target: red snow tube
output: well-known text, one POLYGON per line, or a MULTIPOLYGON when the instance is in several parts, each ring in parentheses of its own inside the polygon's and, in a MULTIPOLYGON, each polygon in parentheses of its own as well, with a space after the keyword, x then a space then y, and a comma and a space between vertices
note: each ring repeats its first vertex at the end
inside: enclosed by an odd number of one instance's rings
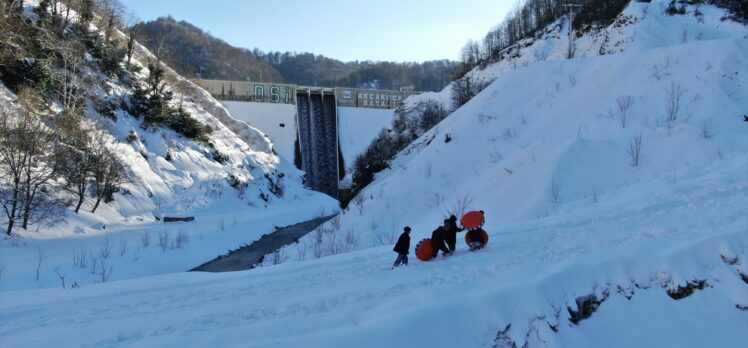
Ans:
POLYGON ((481 212, 477 211, 469 211, 461 218, 460 222, 465 228, 469 229, 474 229, 478 228, 482 226, 484 222, 484 216, 481 212))
MULTIPOLYGON (((480 228, 479 232, 481 236, 482 242, 484 248, 486 246, 489 240, 489 237, 486 231, 480 228)), ((469 231, 465 233, 465 241, 468 246, 470 245, 470 239, 469 237, 471 232, 469 231)))
POLYGON ((415 252, 418 259, 422 261, 428 261, 432 258, 434 254, 434 250, 430 238, 420 240, 416 246, 415 252))

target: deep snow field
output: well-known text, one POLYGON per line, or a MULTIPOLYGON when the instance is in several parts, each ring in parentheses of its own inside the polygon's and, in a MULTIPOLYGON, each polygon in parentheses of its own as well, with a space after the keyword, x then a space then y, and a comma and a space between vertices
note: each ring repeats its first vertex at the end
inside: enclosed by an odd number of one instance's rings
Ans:
POLYGON ((55 289, 0 292, 3 308, 0 331, 4 346, 45 347, 67 342, 72 346, 119 347, 202 346, 301 347, 428 347, 467 347, 492 346, 498 334, 512 324, 504 337, 520 345, 562 347, 595 346, 618 347, 744 347, 748 340, 748 312, 735 307, 748 305, 748 291, 738 272, 747 273, 748 183, 745 179, 746 160, 719 162, 682 173, 686 178, 673 183, 665 177, 573 213, 499 227, 489 214, 488 227, 492 238, 487 248, 470 254, 462 243, 454 256, 423 264, 412 257, 409 266, 390 271, 394 255, 387 246, 305 262, 294 262, 247 271, 218 274, 184 273, 91 285, 72 290, 55 289), (606 299, 589 319, 571 325, 566 307, 575 308, 574 298, 590 294, 606 299), (708 286, 681 300, 672 300, 665 291, 694 280, 706 280, 708 286), (739 259, 737 265, 728 265, 723 259, 739 259))
MULTIPOLYGON (((669 16, 661 13, 668 0, 631 3, 614 25, 593 30, 578 39, 576 59, 564 59, 566 33, 562 22, 549 27, 545 35, 522 47, 519 56, 469 73, 475 79, 493 83, 398 155, 336 222, 325 224, 321 243, 331 243, 339 231, 351 230, 358 237, 352 252, 317 259, 309 254, 316 238, 311 235, 281 250, 287 262, 246 271, 217 274, 181 272, 278 227, 336 211, 333 200, 304 189, 292 164, 264 149, 250 156, 263 170, 288 172, 289 192, 268 204, 251 204, 211 175, 242 167, 213 168, 185 149, 180 168, 163 168, 156 151, 143 165, 162 189, 168 212, 198 215, 196 223, 165 225, 144 218, 156 203, 143 210, 111 207, 112 221, 77 219, 48 233, 25 233, 23 239, 0 241, 0 347, 88 346, 93 347, 235 346, 240 347, 620 347, 748 347, 748 123, 742 120, 748 109, 748 27, 721 19, 724 10, 702 5, 703 16, 669 16), (485 209, 490 242, 485 249, 470 253, 458 234, 458 251, 451 257, 420 263, 411 251, 409 266, 391 270, 393 240, 405 224, 412 227, 411 248, 435 228, 461 199, 468 209, 485 209), (96 253, 109 240, 112 245, 111 278, 103 284, 89 269, 73 266, 71 256, 83 246, 96 253), (186 248, 161 250, 156 243, 166 227, 172 239, 182 228, 191 237, 186 248), (582 297, 593 298, 597 309, 581 322, 572 319, 582 297), (633 163, 631 145, 639 136, 642 144, 638 163, 633 163), (674 120, 665 120, 675 95, 679 109, 674 120), (191 179, 189 160, 195 160, 202 176, 191 179), (623 122, 618 100, 631 100, 623 122), (35 280, 39 251, 44 255, 40 280, 35 280), (187 193, 170 181, 169 172, 187 186, 187 193), (57 273, 64 271, 68 289, 62 289, 57 273), (142 237, 149 232, 150 247, 143 247, 142 237), (221 185, 211 196, 213 182, 221 185), (197 202, 181 204, 188 197, 197 202)), ((407 103, 428 99, 449 102, 450 89, 413 97, 407 103)), ((243 129, 251 139, 264 136, 246 124, 223 120, 233 132, 243 129)), ((224 150, 242 143, 226 129, 224 150)), ((236 162, 246 161, 239 152, 230 152, 236 162)), ((373 126, 351 131, 373 133, 373 126)))

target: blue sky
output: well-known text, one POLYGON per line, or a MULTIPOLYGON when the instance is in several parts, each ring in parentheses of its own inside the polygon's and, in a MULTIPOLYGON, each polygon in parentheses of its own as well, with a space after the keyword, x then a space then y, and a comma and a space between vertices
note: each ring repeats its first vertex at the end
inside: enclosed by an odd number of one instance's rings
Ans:
POLYGON ((515 4, 516 0, 430 0, 379 0, 375 1, 337 0, 309 1, 298 0, 270 1, 238 0, 121 0, 140 20, 149 21, 161 16, 170 15, 178 20, 185 20, 235 46, 247 48, 258 48, 264 51, 284 51, 311 52, 346 61, 356 60, 419 61, 438 59, 457 59, 461 48, 468 39, 481 39, 488 30, 500 23, 515 4))

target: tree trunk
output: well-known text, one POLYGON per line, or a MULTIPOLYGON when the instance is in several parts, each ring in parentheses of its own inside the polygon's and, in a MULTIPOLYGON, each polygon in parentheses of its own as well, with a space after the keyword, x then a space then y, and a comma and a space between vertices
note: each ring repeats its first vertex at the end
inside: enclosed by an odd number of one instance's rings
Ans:
POLYGON ((78 214, 81 207, 85 199, 86 186, 85 179, 84 177, 82 184, 81 182, 80 185, 79 183, 77 195, 78 193, 78 202, 76 206, 75 213, 78 214))
POLYGON ((95 212, 101 201, 103 196, 99 195, 96 200, 95 204, 91 212, 91 213, 95 213, 95 212))
POLYGON ((24 211, 23 215, 22 228, 24 229, 28 229, 28 223, 30 219, 30 213, 29 208, 25 208, 24 211))
POLYGON ((22 228, 24 229, 28 229, 28 225, 30 220, 31 213, 34 208, 32 204, 36 196, 38 186, 35 186, 35 187, 32 192, 28 195, 27 196, 27 200, 24 205, 23 212, 23 217, 22 228))
POLYGON ((23 214, 22 228, 27 230, 28 226, 28 220, 29 222, 31 211, 30 213, 33 198, 31 184, 31 173, 30 168, 31 164, 29 162, 26 174, 26 183, 24 188, 25 200, 23 206, 23 214))
POLYGON ((13 202, 10 210, 8 213, 8 225, 6 233, 9 237, 12 233, 12 230, 14 226, 17 215, 16 215, 18 207, 19 182, 19 180, 15 180, 15 184, 13 196, 13 202))
POLYGON ((84 194, 79 194, 78 198, 79 198, 74 212, 77 214, 78 214, 81 206, 82 206, 85 196, 84 194))

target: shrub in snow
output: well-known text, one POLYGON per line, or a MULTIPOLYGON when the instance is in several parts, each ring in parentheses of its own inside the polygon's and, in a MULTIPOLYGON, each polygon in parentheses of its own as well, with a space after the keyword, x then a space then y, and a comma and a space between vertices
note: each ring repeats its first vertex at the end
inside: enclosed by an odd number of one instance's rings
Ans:
POLYGON ((603 298, 599 299, 597 297, 595 294, 591 294, 575 298, 575 301, 577 309, 573 309, 570 307, 566 307, 570 315, 569 321, 574 324, 578 324, 582 320, 589 318, 597 309, 603 301, 604 302, 608 297, 608 293, 607 291, 603 293, 603 298))
POLYGON ((212 132, 212 128, 202 125, 180 106, 173 107, 173 92, 168 89, 164 80, 165 73, 160 61, 152 61, 148 63, 149 75, 145 83, 135 82, 134 91, 130 99, 130 107, 129 111, 132 115, 143 117, 145 127, 150 127, 162 125, 169 127, 188 138, 207 142, 207 135, 212 132))
POLYGON ((630 162, 631 166, 636 167, 640 164, 640 160, 642 141, 642 135, 640 134, 631 138, 628 151, 627 151, 630 157, 630 162))
POLYGON ((702 280, 695 280, 687 282, 685 286, 679 286, 676 288, 667 290, 667 294, 674 300, 679 300, 687 297, 694 293, 695 290, 701 290, 709 286, 705 279, 702 280))

